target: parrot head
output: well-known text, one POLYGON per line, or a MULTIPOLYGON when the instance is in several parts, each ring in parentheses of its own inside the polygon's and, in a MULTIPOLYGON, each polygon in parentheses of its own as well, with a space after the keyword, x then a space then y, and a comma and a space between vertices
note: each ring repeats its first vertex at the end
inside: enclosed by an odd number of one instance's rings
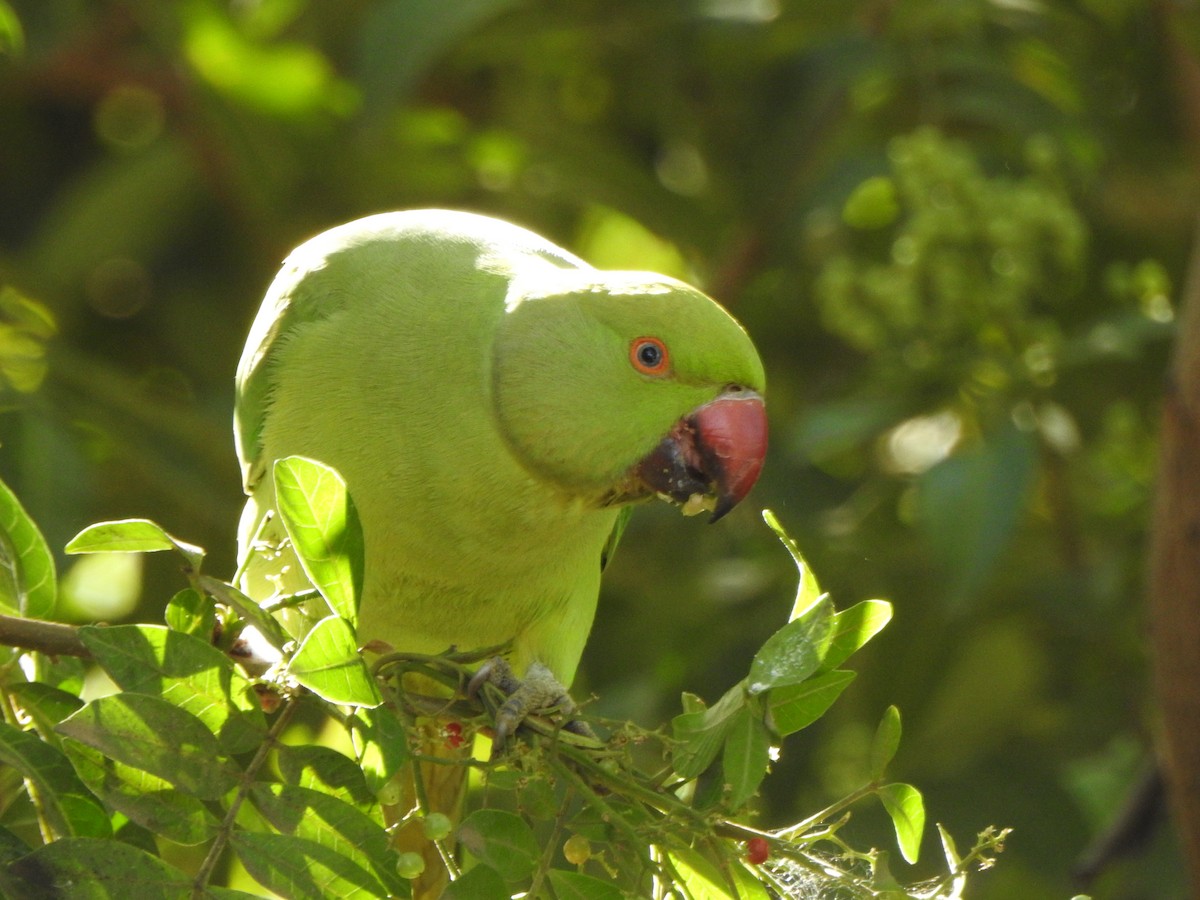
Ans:
POLYGON ((585 269, 555 269, 512 281, 494 349, 492 388, 501 429, 528 470, 599 506, 620 505, 656 496, 680 505, 687 515, 710 509, 715 522, 745 497, 759 476, 767 446, 767 423, 763 399, 765 376, 759 356, 743 328, 715 301, 684 283, 656 274, 585 269))

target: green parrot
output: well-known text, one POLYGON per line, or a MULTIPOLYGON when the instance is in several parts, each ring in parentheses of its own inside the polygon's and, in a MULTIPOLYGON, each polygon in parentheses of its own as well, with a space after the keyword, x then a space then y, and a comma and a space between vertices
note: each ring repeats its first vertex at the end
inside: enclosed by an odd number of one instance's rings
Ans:
POLYGON ((634 503, 658 496, 689 512, 711 511, 714 522, 743 498, 757 479, 766 452, 765 375, 758 354, 743 328, 717 303, 685 283, 653 273, 599 270, 529 231, 489 217, 440 209, 375 214, 328 231, 293 250, 275 279, 252 326, 236 377, 235 437, 248 499, 238 533, 244 590, 256 600, 309 586, 289 555, 278 518, 264 518, 275 505, 271 464, 286 455, 306 455, 336 468, 345 479, 362 524, 366 556, 358 638, 421 654, 511 644, 507 661, 518 677, 539 665, 567 688, 574 677, 596 610, 602 568, 634 503))

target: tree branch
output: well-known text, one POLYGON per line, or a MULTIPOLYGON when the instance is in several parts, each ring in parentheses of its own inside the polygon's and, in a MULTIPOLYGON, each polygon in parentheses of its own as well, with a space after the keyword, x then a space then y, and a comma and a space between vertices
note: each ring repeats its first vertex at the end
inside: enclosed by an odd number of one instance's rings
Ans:
POLYGON ((55 622, 4 615, 0 615, 0 645, 15 647, 42 652, 52 656, 65 655, 87 659, 91 659, 91 653, 78 637, 78 627, 55 622))

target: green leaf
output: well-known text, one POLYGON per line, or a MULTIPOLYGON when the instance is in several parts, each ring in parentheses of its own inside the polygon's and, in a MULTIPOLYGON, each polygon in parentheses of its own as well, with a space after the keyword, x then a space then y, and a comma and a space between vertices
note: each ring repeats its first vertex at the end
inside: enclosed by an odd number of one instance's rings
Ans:
POLYGON ((815 575, 803 557, 797 543, 787 533, 772 510, 764 509, 762 513, 764 520, 789 552, 798 568, 799 580, 796 599, 789 617, 789 622, 807 613, 821 596, 821 591, 815 575))
POLYGON ((200 719, 231 754, 250 751, 260 744, 267 731, 263 714, 252 692, 252 684, 230 658, 203 640, 162 626, 148 625, 122 625, 105 627, 85 626, 79 630, 80 639, 115 683, 125 691, 159 696, 200 719))
POLYGON ((57 591, 54 561, 45 540, 37 527, 10 489, 0 481, 0 602, 27 618, 49 618, 54 611, 57 591))
POLYGON ((1018 524, 1037 471, 1038 450, 1035 437, 1012 426, 1007 426, 984 443, 962 450, 918 476, 915 508, 917 520, 935 555, 947 571, 946 591, 955 600, 973 595, 994 569, 1018 524))
POLYGON ((582 873, 557 869, 552 869, 546 874, 557 900, 621 900, 626 896, 616 885, 582 873))
POLYGON ((303 457, 294 456, 275 461, 274 469, 277 510, 306 576, 327 601, 334 614, 356 624, 364 567, 362 530, 353 502, 340 475, 332 468, 303 457))
POLYGON ((19 18, 9 3, 0 0, 0 55, 7 55, 14 58, 21 57, 25 48, 25 37, 19 18))
POLYGON ((694 900, 730 900, 738 895, 734 894, 735 887, 712 862, 692 848, 677 848, 669 851, 668 855, 683 884, 687 890, 687 896, 694 900))
POLYGON ((871 599, 859 603, 845 610, 836 613, 831 617, 828 647, 822 659, 822 669, 833 670, 884 628, 891 619, 893 610, 889 602, 877 599, 871 599))
POLYGON ((29 733, 0 722, 0 762, 11 767, 34 786, 41 798, 44 815, 57 836, 107 837, 111 835, 110 819, 81 781, 63 752, 29 733))
POLYGON ((382 698, 366 664, 358 650, 352 625, 345 619, 330 615, 316 624, 308 634, 288 664, 288 674, 301 684, 329 702, 364 707, 375 707, 382 703, 382 698))
POLYGON ((314 841, 289 835, 235 831, 230 841, 244 867, 261 885, 290 900, 324 900, 355 897, 374 898, 386 895, 377 879, 348 859, 314 841))
POLYGON ((168 601, 164 616, 167 626, 173 630, 192 635, 211 642, 217 623, 216 609, 212 598, 201 594, 191 587, 180 590, 168 601))
POLYGON ((393 710, 383 704, 373 709, 358 709, 351 720, 352 735, 362 772, 373 794, 377 794, 396 774, 409 758, 408 736, 403 725, 393 710))
POLYGON ((458 828, 458 840, 477 860, 497 871, 506 882, 517 882, 530 876, 539 861, 541 851, 530 827, 520 816, 503 810, 486 808, 477 810, 467 817, 458 828))
POLYGON ((765 776, 770 760, 769 755, 771 740, 761 714, 752 704, 745 704, 730 722, 722 758, 722 769, 724 780, 729 792, 728 803, 732 809, 738 809, 754 795, 765 776))
POLYGON ((191 877, 147 852, 119 841, 76 837, 50 843, 3 867, 0 885, 5 896, 60 898, 64 900, 178 900, 191 894, 191 877))
POLYGON ((898 749, 902 733, 899 709, 893 705, 887 708, 873 738, 869 756, 869 768, 871 781, 879 781, 883 776, 885 771, 898 749))
POLYGON ((505 885, 504 881, 496 870, 486 865, 477 865, 468 871, 460 878, 448 885, 441 895, 441 900, 509 900, 511 892, 505 885))
POLYGON ((82 780, 108 807, 121 813, 154 834, 179 844, 192 845, 206 841, 214 835, 219 824, 200 799, 171 787, 169 783, 137 768, 121 763, 90 747, 66 738, 63 748, 82 780))
POLYGON ((832 605, 826 595, 814 604, 800 617, 792 620, 768 639, 753 659, 748 677, 748 690, 753 696, 774 688, 797 683, 806 679, 820 668, 831 640, 832 605))
POLYGON ((277 761, 281 776, 288 783, 317 790, 327 794, 340 797, 357 806, 368 805, 374 801, 375 795, 368 787, 361 769, 347 756, 331 748, 313 745, 297 746, 283 745, 277 748, 277 761))
POLYGON ((896 833, 898 845, 905 860, 913 865, 918 861, 925 820, 925 812, 922 795, 914 786, 902 783, 894 783, 878 788, 877 793, 892 821, 896 833))
POLYGON ((379 879, 392 894, 403 891, 406 883, 395 873, 394 855, 384 828, 363 812, 343 800, 320 791, 290 785, 270 784, 256 784, 251 788, 250 797, 255 807, 273 827, 282 833, 307 839, 330 849, 361 869, 366 876, 379 879))
POLYGON ((205 553, 202 548, 175 538, 157 524, 147 519, 127 519, 94 524, 84 529, 67 543, 65 551, 70 554, 110 552, 138 552, 143 553, 175 550, 180 553, 187 562, 192 572, 199 572, 205 553))
POLYGON ((56 727, 59 733, 99 750, 116 760, 143 770, 203 799, 218 799, 238 782, 234 767, 222 757, 220 745, 206 726, 194 716, 158 697, 133 693, 122 693, 95 699, 56 727))
POLYGON ((57 740, 53 732, 54 726, 84 705, 77 695, 64 691, 41 682, 21 682, 11 686, 8 690, 16 705, 30 717, 43 737, 57 740))
POLYGON ((697 777, 707 769, 718 756, 731 723, 745 706, 747 699, 744 680, 733 687, 711 708, 684 713, 672 719, 672 733, 676 742, 672 748, 672 765, 677 774, 685 778, 697 777))
POLYGON ((200 586, 218 602, 234 609, 240 618, 254 627, 272 647, 281 652, 291 639, 276 620, 255 602, 233 586, 212 577, 202 575, 199 579, 200 586))
POLYGON ((834 670, 809 679, 801 683, 772 689, 767 695, 767 705, 770 724, 781 737, 789 735, 806 727, 820 718, 850 683, 854 680, 856 673, 844 670, 834 670))

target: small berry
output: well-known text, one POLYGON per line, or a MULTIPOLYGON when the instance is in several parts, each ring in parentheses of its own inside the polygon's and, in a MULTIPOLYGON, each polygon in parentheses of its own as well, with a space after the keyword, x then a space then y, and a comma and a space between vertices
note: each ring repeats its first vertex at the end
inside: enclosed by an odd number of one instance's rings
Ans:
POLYGON ((746 843, 746 858, 749 863, 757 865, 766 861, 770 855, 770 845, 766 838, 757 836, 749 839, 746 843))
POLYGON ((445 724, 443 731, 447 745, 454 749, 461 747, 464 741, 461 724, 457 722, 450 722, 445 724))
POLYGON ((441 840, 449 836, 453 827, 450 818, 443 813, 433 812, 425 816, 423 822, 423 832, 425 837, 430 840, 441 840))
POLYGON ((419 853, 413 852, 405 852, 398 854, 396 862, 396 868, 397 872, 402 878, 409 879, 414 879, 420 876, 423 872, 425 868, 425 861, 419 853))
POLYGON ((402 798, 402 790, 401 785, 398 780, 392 779, 383 785, 377 793, 377 798, 381 805, 388 806, 399 804, 402 798))
POLYGON ((591 855, 590 841, 582 835, 574 834, 564 842, 563 851, 565 859, 573 865, 582 865, 587 862, 591 855))

